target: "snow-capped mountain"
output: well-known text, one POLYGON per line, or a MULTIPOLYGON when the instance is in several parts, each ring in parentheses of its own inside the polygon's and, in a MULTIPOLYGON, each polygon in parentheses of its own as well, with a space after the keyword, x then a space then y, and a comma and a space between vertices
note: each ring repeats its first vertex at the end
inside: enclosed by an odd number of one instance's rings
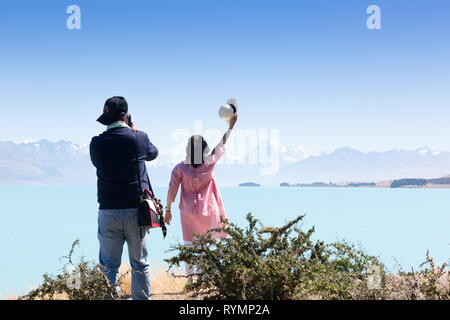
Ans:
MULTIPOLYGON (((284 166, 307 158, 311 156, 317 156, 321 154, 307 149, 301 145, 291 146, 293 147, 287 147, 283 145, 279 145, 279 158, 280 166, 284 166)), ((172 168, 178 163, 184 160, 185 156, 185 148, 183 146, 169 150, 160 150, 158 158, 148 164, 149 167, 154 168, 163 166, 172 168)), ((232 162, 239 164, 249 163, 250 151, 246 154, 238 154, 237 148, 231 146, 227 146, 227 149, 224 162, 232 162)), ((255 152, 256 159, 258 157, 258 147, 251 152, 255 152)), ((270 147, 273 151, 276 146, 272 143, 270 147)))
POLYGON ((414 151, 400 150, 393 150, 385 152, 372 152, 364 153, 348 147, 344 147, 329 154, 314 156, 291 164, 281 169, 280 170, 278 177, 284 181, 292 183, 307 183, 319 181, 328 182, 371 181, 377 181, 410 177, 425 178, 442 177, 450 172, 450 152, 435 152, 426 147, 418 149, 414 151))
POLYGON ((44 139, 37 141, 30 141, 22 143, 4 142, 0 142, 0 183, 5 184, 90 184, 95 182, 95 172, 90 163, 88 147, 61 140, 57 142, 54 142, 44 139))
MULTIPOLYGON (((244 181, 256 182, 266 186, 277 186, 282 182, 296 183, 331 182, 376 181, 410 177, 421 178, 437 178, 450 174, 450 152, 436 152, 424 147, 413 151, 401 150, 393 150, 385 152, 372 152, 364 153, 348 147, 342 148, 328 154, 311 151, 300 145, 294 146, 279 145, 276 169, 271 175, 262 175, 262 169, 269 165, 260 161, 253 163, 246 161, 238 162, 249 155, 237 159, 230 145, 222 161, 217 165, 215 174, 220 185, 235 186, 244 181)), ((0 142, 0 184, 94 184, 96 180, 95 169, 90 162, 88 146, 75 144, 67 141, 52 142, 45 139, 38 141, 30 141, 22 143, 0 142)), ((167 186, 170 178, 170 173, 175 164, 183 160, 185 150, 160 150, 159 158, 147 164, 150 177, 153 185, 167 186)), ((271 144, 271 153, 276 146, 271 144)))
POLYGON ((280 145, 279 149, 280 155, 280 161, 282 165, 283 166, 287 164, 294 163, 298 161, 303 160, 312 156, 318 156, 321 154, 307 149, 303 146, 302 145, 298 145, 290 147, 287 147, 283 145, 280 145))

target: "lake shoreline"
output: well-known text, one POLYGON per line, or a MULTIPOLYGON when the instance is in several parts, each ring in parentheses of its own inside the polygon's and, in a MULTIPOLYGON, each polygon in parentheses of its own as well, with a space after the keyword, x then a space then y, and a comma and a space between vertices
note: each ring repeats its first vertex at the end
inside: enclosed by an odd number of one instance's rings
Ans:
POLYGON ((307 185, 302 185, 300 186, 296 185, 284 186, 280 186, 280 188, 345 188, 349 189, 353 188, 364 189, 449 189, 450 185, 446 185, 430 184, 431 185, 421 186, 415 186, 411 185, 394 188, 385 185, 365 186, 358 186, 336 185, 323 185, 319 186, 307 185))

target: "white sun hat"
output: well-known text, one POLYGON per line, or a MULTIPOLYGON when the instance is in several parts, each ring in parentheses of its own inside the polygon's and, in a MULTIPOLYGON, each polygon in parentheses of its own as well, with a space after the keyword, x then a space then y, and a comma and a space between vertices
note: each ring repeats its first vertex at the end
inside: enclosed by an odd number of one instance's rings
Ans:
POLYGON ((237 114, 238 108, 238 104, 237 99, 233 98, 227 100, 226 104, 222 105, 219 110, 219 117, 224 120, 227 121, 229 121, 236 112, 237 114))

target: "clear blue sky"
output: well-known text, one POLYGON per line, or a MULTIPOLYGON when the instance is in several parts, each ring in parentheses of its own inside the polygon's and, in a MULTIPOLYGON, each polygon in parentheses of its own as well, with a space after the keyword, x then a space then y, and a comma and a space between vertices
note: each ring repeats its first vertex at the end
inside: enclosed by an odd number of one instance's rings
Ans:
POLYGON ((205 127, 226 128, 217 115, 217 109, 229 96, 238 98, 241 106, 239 124, 241 128, 280 128, 281 142, 286 145, 301 144, 311 149, 329 151, 346 145, 365 151, 399 148, 414 149, 425 145, 437 150, 450 150, 450 2, 446 0, 397 0, 393 1, 365 0, 256 1, 174 0, 155 1, 47 0, 43 1, 5 0, 0 2, 0 106, 4 120, 0 128, 0 140, 20 141, 44 138, 86 143, 104 128, 94 121, 101 112, 105 99, 116 94, 126 96, 137 127, 148 132, 154 143, 162 148, 170 148, 170 134, 177 128, 191 129, 195 120, 204 120, 205 127), (366 26, 366 8, 372 4, 380 5, 382 30, 368 30, 366 26), (66 25, 66 9, 71 3, 81 7, 81 30, 67 30, 66 25))

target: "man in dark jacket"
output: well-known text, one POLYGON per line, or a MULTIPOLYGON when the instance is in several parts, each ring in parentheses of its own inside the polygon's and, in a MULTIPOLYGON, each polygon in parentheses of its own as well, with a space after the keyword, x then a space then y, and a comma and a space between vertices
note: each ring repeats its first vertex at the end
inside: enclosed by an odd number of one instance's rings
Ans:
POLYGON ((124 241, 127 242, 132 273, 132 282, 131 286, 132 298, 136 300, 146 300, 150 298, 151 291, 147 245, 148 230, 141 231, 138 222, 139 187, 136 160, 136 144, 138 152, 138 163, 142 189, 148 189, 147 173, 145 162, 154 160, 158 155, 158 150, 150 141, 146 133, 137 130, 129 120, 128 105, 124 97, 112 97, 106 101, 103 114, 96 120, 107 126, 106 131, 92 139, 90 146, 91 161, 97 170, 97 192, 99 205, 98 228, 98 237, 100 245, 99 260, 110 283, 116 288, 116 297, 120 296, 120 288, 118 284, 118 270, 120 266, 124 241))

